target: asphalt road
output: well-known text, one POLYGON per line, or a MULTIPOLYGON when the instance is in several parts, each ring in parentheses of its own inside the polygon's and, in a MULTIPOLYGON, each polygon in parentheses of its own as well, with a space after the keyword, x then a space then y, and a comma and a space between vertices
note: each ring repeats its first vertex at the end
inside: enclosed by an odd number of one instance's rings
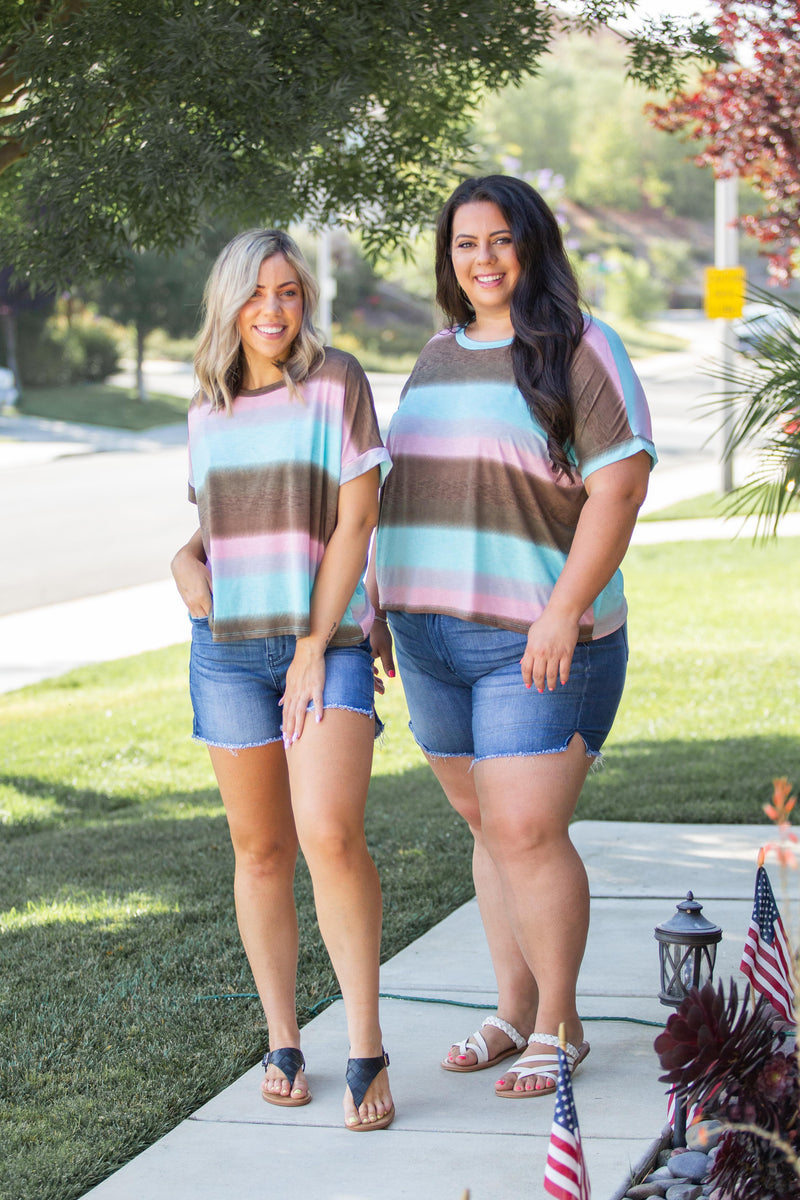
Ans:
MULTIPOLYGON (((0 615, 167 579, 171 555, 195 528, 195 513, 186 496, 187 458, 181 429, 171 429, 162 445, 157 437, 132 439, 141 448, 72 453, 51 460, 42 446, 42 462, 29 455, 19 466, 7 461, 0 473, 0 555, 3 566, 0 590, 0 615)), ((698 421, 698 404, 714 385, 702 369, 714 353, 714 328, 709 321, 684 321, 675 331, 692 340, 691 350, 637 362, 650 403, 661 466, 654 473, 649 504, 652 508, 708 488, 708 479, 717 479, 717 439, 705 444, 714 427, 714 420, 698 421)), ((384 427, 400 393, 401 376, 373 376, 378 413, 384 427)), ((189 397, 192 386, 188 369, 165 368, 150 375, 150 387, 189 397)))

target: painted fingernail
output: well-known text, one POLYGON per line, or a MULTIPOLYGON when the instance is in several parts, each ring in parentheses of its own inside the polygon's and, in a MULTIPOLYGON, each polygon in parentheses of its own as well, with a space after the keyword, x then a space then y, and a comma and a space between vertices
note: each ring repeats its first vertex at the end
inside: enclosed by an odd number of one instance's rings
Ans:
POLYGON ((320 723, 322 719, 322 715, 316 711, 315 716, 316 723, 320 723))
POLYGON ((390 669, 387 673, 389 678, 394 678, 395 676, 395 671, 390 669))
POLYGON ((296 732, 292 735, 291 742, 292 746, 298 739, 300 735, 296 732))

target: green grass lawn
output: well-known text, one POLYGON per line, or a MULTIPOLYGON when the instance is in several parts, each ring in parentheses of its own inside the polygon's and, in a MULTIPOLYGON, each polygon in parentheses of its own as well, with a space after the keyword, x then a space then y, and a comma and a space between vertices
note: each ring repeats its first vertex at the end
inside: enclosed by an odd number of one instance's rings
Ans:
MULTIPOLYGON (((729 510, 734 498, 712 492, 679 501, 662 509, 640 517, 639 519, 646 522, 707 518, 726 518, 730 520, 730 529, 732 538, 736 533, 739 525, 745 516, 758 514, 759 510, 754 502, 732 515, 729 510)), ((800 498, 790 504, 789 512, 796 512, 800 506, 800 498)))
POLYGON ((129 389, 115 387, 105 383, 85 383, 51 388, 26 388, 18 406, 19 414, 77 423, 140 431, 167 424, 185 422, 188 405, 186 399, 158 393, 151 393, 145 402, 140 401, 137 395, 129 389))
MULTIPOLYGON (((186 685, 187 647, 181 646, 90 668, 0 697, 0 1145, 0 1196, 9 1200, 73 1200, 168 1130, 253 1064, 267 1048, 262 1016, 255 998, 209 999, 253 992, 252 981, 236 930, 231 895, 232 857, 223 812, 204 749, 189 741, 190 711, 186 685)), ((577 818, 690 822, 762 822, 773 778, 781 774, 800 784, 800 595, 797 585, 797 541, 790 538, 762 547, 739 541, 634 547, 624 567, 630 606, 631 665, 623 705, 608 745, 606 768, 589 777, 577 818)), ((401 690, 394 684, 379 706, 388 731, 376 754, 368 815, 368 838, 382 878, 385 899, 384 957, 390 957, 471 896, 469 836, 445 802, 409 737, 401 690)), ((338 989, 318 934, 307 872, 299 869, 296 889, 302 930, 298 998, 301 1020, 338 989)))

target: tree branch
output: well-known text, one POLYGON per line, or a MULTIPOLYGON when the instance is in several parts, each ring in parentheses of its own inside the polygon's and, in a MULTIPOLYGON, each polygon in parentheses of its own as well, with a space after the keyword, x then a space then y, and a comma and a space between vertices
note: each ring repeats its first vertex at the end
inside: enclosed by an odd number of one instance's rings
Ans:
POLYGON ((9 139, 4 142, 0 142, 0 175, 7 168, 27 156, 27 151, 25 151, 20 141, 16 139, 9 139))

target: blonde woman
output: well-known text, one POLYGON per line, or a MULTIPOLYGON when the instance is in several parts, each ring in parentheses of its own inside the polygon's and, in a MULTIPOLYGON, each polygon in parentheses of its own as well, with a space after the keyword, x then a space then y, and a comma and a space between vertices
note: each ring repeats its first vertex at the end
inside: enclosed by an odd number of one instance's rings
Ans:
POLYGON ((382 892, 364 837, 364 814, 377 719, 369 635, 374 614, 362 580, 370 538, 377 519, 379 485, 389 466, 366 377, 353 356, 322 346, 312 323, 317 287, 294 241, 282 231, 254 230, 239 235, 221 252, 206 287, 204 320, 194 360, 199 389, 189 413, 190 497, 198 506, 200 528, 172 562, 173 575, 192 620, 190 679, 195 739, 207 744, 227 815, 235 856, 235 901, 239 928, 268 1024, 270 1051, 264 1058, 263 1099, 290 1108, 311 1101, 294 1002, 299 937, 292 882, 300 846, 313 881, 319 925, 344 997, 350 1044, 344 1105, 346 1128, 359 1132, 387 1127, 394 1115, 377 1010, 382 892))

